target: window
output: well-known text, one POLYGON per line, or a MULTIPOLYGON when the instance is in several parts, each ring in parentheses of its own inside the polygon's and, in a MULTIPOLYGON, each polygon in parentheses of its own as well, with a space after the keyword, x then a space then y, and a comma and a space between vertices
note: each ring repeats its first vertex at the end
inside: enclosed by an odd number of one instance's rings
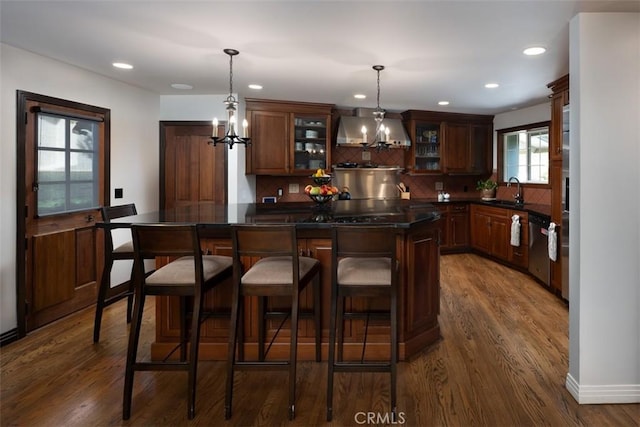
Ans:
POLYGON ((37 166, 36 170, 37 214, 42 216, 99 207, 99 203, 97 151, 99 146, 99 122, 88 119, 83 119, 51 113, 39 112, 37 116, 37 166))
POLYGON ((498 131, 499 155, 499 161, 502 181, 506 181, 512 177, 517 177, 521 183, 538 184, 549 184, 549 124, 547 122, 522 126, 518 128, 511 128, 498 131))

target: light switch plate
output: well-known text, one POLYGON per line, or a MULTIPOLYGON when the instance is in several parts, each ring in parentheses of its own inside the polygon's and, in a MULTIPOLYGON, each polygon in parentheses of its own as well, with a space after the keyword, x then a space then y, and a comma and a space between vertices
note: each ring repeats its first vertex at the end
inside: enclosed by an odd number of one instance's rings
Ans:
POLYGON ((370 161, 371 159, 371 152, 369 151, 363 151, 362 154, 362 160, 365 161, 370 161))
POLYGON ((299 184, 295 183, 290 183, 289 186, 289 193, 293 194, 294 193, 299 193, 299 184))

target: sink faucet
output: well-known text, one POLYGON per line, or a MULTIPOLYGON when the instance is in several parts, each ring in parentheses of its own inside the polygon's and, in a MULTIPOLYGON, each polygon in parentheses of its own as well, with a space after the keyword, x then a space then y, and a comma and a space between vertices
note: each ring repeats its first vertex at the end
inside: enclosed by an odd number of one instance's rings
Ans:
POLYGON ((507 185, 507 187, 510 187, 513 180, 517 183, 517 192, 514 196, 516 206, 517 205, 523 205, 524 203, 524 199, 521 192, 521 187, 520 182, 518 178, 514 176, 513 176, 509 178, 507 185))

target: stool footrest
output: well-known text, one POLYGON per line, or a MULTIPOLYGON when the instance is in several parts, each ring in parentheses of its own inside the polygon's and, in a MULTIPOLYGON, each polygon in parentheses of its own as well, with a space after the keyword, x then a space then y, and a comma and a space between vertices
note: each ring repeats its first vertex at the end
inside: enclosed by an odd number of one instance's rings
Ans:
POLYGON ((287 361, 278 361, 256 362, 239 362, 237 361, 233 363, 233 370, 244 370, 248 371, 253 370, 272 370, 287 369, 291 364, 287 361))
POLYGON ((182 370, 186 371, 189 367, 188 362, 137 362, 132 365, 132 369, 135 371, 182 371, 182 370))
POLYGON ((356 362, 352 363, 346 362, 340 362, 338 363, 334 363, 333 367, 335 372, 389 372, 391 368, 391 364, 387 362, 386 363, 382 362, 360 363, 356 362))

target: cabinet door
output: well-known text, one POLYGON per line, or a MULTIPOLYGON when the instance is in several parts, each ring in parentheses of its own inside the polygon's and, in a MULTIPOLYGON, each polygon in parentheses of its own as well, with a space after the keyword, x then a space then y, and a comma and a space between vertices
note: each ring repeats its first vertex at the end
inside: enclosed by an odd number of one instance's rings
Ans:
POLYGON ((461 207, 465 209, 465 212, 456 211, 455 207, 449 215, 449 246, 452 248, 460 248, 468 246, 469 242, 469 217, 465 207, 461 207))
POLYGON ((331 146, 330 141, 329 118, 323 115, 306 115, 294 114, 294 144, 291 150, 293 154, 293 158, 292 162, 294 171, 306 174, 313 172, 320 168, 325 169, 330 161, 329 155, 331 146))
POLYGON ((469 171, 470 151, 470 126, 466 124, 447 123, 445 126, 444 151, 444 171, 450 173, 464 173, 469 171))
POLYGON ((434 123, 418 122, 413 125, 414 139, 415 143, 409 152, 410 158, 408 159, 409 169, 416 173, 442 173, 441 150, 441 145, 442 135, 440 123, 434 123))
POLYGON ((490 223, 491 233, 490 237, 491 243, 491 254, 503 260, 508 260, 510 243, 510 220, 504 217, 491 217, 491 225, 490 223))
POLYGON ((441 218, 438 222, 438 227, 440 239, 440 249, 448 249, 450 245, 449 240, 450 240, 449 233, 449 228, 448 223, 449 219, 448 210, 448 206, 440 205, 436 207, 440 214, 441 218))
POLYGON ((471 138, 469 172, 480 174, 491 173, 492 149, 492 125, 471 125, 471 138))
POLYGON ((564 99, 563 92, 554 94, 552 100, 551 126, 550 133, 550 161, 562 161, 563 139, 562 131, 563 125, 563 115, 564 99))
POLYGON ((509 257, 508 261, 512 264, 524 268, 528 268, 528 221, 521 216, 520 225, 520 245, 516 247, 509 245, 509 257))
POLYGON ((291 114, 282 112, 260 111, 253 111, 250 113, 251 121, 251 134, 252 142, 251 146, 247 148, 247 173, 256 174, 273 174, 278 175, 289 173, 291 169, 289 153, 290 137, 290 121, 291 114))
POLYGON ((471 221, 471 243, 474 248, 489 254, 491 253, 491 217, 485 214, 472 210, 471 221))

